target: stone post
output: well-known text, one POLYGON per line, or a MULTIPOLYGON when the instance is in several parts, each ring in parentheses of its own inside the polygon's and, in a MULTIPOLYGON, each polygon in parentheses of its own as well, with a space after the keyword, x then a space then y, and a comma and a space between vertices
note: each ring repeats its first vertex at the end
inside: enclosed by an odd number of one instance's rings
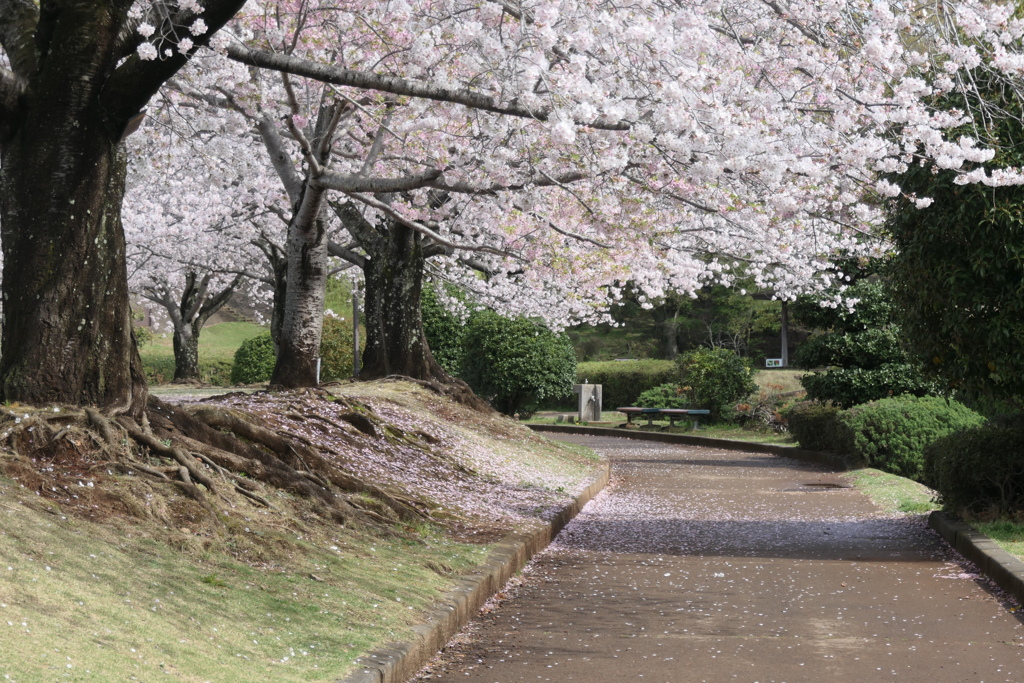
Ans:
POLYGON ((578 394, 578 420, 582 422, 587 422, 600 421, 602 413, 602 385, 598 384, 576 384, 573 388, 574 393, 578 394))

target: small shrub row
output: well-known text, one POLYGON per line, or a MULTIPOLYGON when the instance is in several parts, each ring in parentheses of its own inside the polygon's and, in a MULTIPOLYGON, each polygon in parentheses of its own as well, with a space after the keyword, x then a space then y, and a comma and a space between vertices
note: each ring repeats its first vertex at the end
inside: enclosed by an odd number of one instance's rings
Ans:
POLYGON ((618 407, 637 405, 641 394, 646 391, 664 384, 677 383, 677 370, 673 361, 665 360, 637 360, 633 361, 607 361, 578 363, 577 368, 577 383, 602 384, 602 402, 605 410, 613 410, 618 407))
POLYGON ((922 396, 939 394, 942 390, 934 381, 926 378, 918 367, 905 363, 887 363, 871 369, 859 368, 840 368, 805 375, 801 380, 809 399, 821 401, 830 401, 839 406, 845 408, 889 397, 907 395, 922 396))
POLYGON ((665 408, 678 409, 691 407, 691 400, 689 394, 682 385, 675 382, 657 386, 642 392, 634 405, 649 408, 665 408))
MULTIPOLYGON (((143 369, 149 384, 164 384, 172 381, 175 373, 175 362, 173 356, 158 356, 143 358, 143 369)), ((201 381, 214 386, 230 386, 231 382, 232 363, 224 360, 200 360, 198 366, 201 381)))
POLYGON ((989 425, 975 427, 937 439, 925 448, 924 482, 939 493, 940 500, 947 509, 977 513, 997 513, 1001 515, 1018 515, 1024 512, 1024 427, 989 425))
MULTIPOLYGON (((324 317, 320 349, 321 359, 320 378, 322 382, 342 380, 351 376, 354 364, 353 351, 354 337, 351 324, 338 317, 329 315, 324 317)), ((271 334, 267 332, 244 341, 235 352, 234 362, 230 367, 230 384, 250 384, 270 381, 276 360, 271 334)))
POLYGON ((985 419, 958 402, 937 397, 900 396, 863 404, 844 411, 832 406, 811 402, 797 404, 788 413, 789 429, 802 447, 814 450, 829 451, 848 456, 857 462, 918 481, 924 478, 925 448, 936 440, 958 431, 981 425, 985 419))

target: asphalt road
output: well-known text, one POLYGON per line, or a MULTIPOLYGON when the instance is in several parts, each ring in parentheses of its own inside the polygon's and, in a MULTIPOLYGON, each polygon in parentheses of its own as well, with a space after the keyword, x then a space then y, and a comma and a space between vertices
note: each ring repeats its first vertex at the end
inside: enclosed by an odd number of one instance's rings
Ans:
POLYGON ((509 585, 501 603, 492 603, 415 681, 515 682, 520 681, 648 681, 670 683, 697 681, 899 681, 956 682, 1024 681, 1024 625, 1010 606, 925 524, 923 517, 887 517, 837 474, 776 456, 594 437, 565 436, 602 452, 612 460, 613 483, 528 567, 519 585, 509 585))

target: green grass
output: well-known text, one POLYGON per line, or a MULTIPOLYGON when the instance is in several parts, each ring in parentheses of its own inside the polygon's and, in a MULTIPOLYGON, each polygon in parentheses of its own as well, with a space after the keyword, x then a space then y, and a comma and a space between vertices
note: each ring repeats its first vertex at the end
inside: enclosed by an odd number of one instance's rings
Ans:
POLYGON ((788 393, 796 391, 803 391, 803 387, 799 380, 802 376, 806 374, 805 370, 788 369, 783 369, 761 370, 755 373, 754 379, 761 390, 770 389, 778 393, 788 393))
POLYGON ((862 491, 878 506, 887 513, 925 513, 942 507, 934 501, 935 491, 917 482, 872 468, 863 468, 852 472, 847 475, 855 486, 862 491))
POLYGON ((971 521, 971 525, 980 532, 991 538, 1006 551, 1020 559, 1024 560, 1024 524, 1011 520, 997 520, 987 522, 971 521))
MULTIPOLYGON (((292 562, 256 568, 235 561, 229 554, 208 550, 199 559, 161 542, 91 524, 13 504, 0 507, 0 613, 0 675, 19 681, 69 679, 78 681, 151 680, 169 673, 178 680, 215 681, 266 679, 277 681, 333 681, 350 669, 356 656, 392 640, 408 637, 406 629, 452 580, 425 567, 426 561, 457 571, 477 565, 486 555, 487 547, 453 543, 434 533, 414 538, 383 538, 341 530, 331 545, 313 544, 287 532, 260 533, 262 542, 293 548, 292 562)), ((244 522, 239 518, 233 533, 245 534, 244 522)))
MULTIPOLYGON (((204 382, 224 386, 229 384, 229 375, 235 351, 241 343, 266 331, 266 328, 249 322, 226 322, 205 327, 200 334, 199 349, 200 375, 204 382)), ((151 384, 160 384, 172 381, 174 372, 173 340, 171 334, 165 336, 155 335, 152 342, 144 345, 140 352, 147 377, 151 384)))

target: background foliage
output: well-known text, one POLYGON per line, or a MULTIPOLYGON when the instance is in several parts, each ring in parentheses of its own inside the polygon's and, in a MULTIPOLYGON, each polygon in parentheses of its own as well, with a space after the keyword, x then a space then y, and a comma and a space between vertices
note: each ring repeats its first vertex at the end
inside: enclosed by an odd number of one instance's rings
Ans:
POLYGON ((725 349, 697 349, 683 354, 676 361, 679 377, 678 381, 682 384, 684 392, 688 392, 691 398, 690 407, 711 410, 710 421, 718 421, 735 415, 734 405, 757 390, 757 386, 752 377, 753 373, 746 359, 739 357, 735 352, 725 349))
POLYGON ((463 341, 466 352, 463 356, 459 375, 480 396, 489 400, 496 409, 508 416, 519 412, 522 417, 534 411, 539 402, 547 398, 570 395, 576 375, 576 358, 571 342, 565 334, 557 334, 525 318, 505 318, 489 310, 473 314, 467 324, 463 341))
MULTIPOLYGON (((955 184, 955 172, 915 164, 896 179, 908 193, 932 199, 932 205, 920 211, 910 202, 898 198, 889 203, 887 229, 897 251, 889 263, 889 273, 904 332, 918 358, 952 386, 976 392, 990 392, 1003 395, 1024 394, 1024 320, 1024 186, 999 187, 955 184)), ((1017 95, 988 87, 988 93, 1008 114, 990 122, 990 136, 999 139, 996 155, 986 168, 1024 166, 1024 131, 1020 129, 1021 101, 1017 95)), ((949 95, 948 106, 965 109, 960 95, 949 95)), ((965 126, 961 134, 977 137, 977 126, 965 126)), ((983 85, 984 74, 974 74, 983 85)))

